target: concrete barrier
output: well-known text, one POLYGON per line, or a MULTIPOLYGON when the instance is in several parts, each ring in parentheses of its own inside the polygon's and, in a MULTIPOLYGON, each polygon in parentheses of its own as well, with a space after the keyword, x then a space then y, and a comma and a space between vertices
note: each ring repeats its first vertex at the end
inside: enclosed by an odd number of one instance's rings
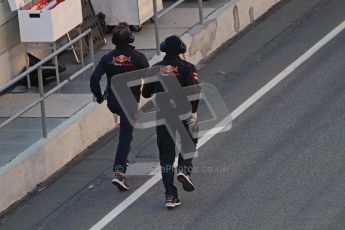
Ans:
MULTIPOLYGON (((117 125, 113 116, 107 109, 105 103, 102 105, 91 103, 83 109, 49 133, 48 138, 39 141, 20 154, 12 161, 0 169, 0 192, 1 196, 0 201, 0 212, 5 210, 12 204, 23 197, 29 192, 33 190, 37 184, 41 183, 102 136, 117 125)), ((181 37, 186 44, 188 49, 185 58, 195 64, 204 59, 219 47, 248 25, 255 19, 259 17, 280 0, 236 0, 230 2, 219 9, 208 17, 203 25, 197 25, 181 37)), ((162 57, 155 56, 150 60, 150 64, 158 62, 162 57)), ((143 100, 141 104, 146 103, 143 100)))
POLYGON ((246 27, 254 20, 258 18, 274 5, 281 0, 235 0, 230 2, 212 14, 205 20, 203 25, 197 25, 181 37, 188 47, 185 59, 193 63, 197 63, 206 58, 219 47, 246 27))
POLYGON ((105 104, 99 105, 95 103, 91 103, 84 108, 72 117, 53 130, 49 133, 47 139, 42 139, 21 153, 9 163, 0 168, 0 192, 1 196, 0 201, 0 211, 4 210, 11 204, 21 198, 29 192, 34 189, 37 184, 45 180, 50 176, 57 171, 77 155, 103 135, 114 128, 116 124, 114 117, 108 110, 105 104))

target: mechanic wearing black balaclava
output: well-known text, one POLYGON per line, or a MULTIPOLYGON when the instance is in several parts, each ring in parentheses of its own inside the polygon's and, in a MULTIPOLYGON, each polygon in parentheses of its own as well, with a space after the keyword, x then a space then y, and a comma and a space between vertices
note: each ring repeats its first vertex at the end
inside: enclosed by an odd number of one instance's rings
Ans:
MULTIPOLYGON (((161 77, 176 77, 181 86, 185 87, 199 84, 199 76, 194 65, 180 58, 179 55, 186 53, 186 46, 178 36, 173 35, 173 36, 168 37, 162 42, 160 47, 161 51, 166 53, 162 61, 154 65, 157 66, 161 66, 161 77)), ((174 170, 173 166, 175 159, 175 142, 168 131, 165 125, 161 125, 156 127, 157 135, 157 143, 159 152, 163 183, 165 187, 166 201, 165 205, 169 208, 173 208, 180 205, 177 189, 174 185, 174 170)), ((190 178, 192 170, 192 158, 186 159, 183 158, 182 154, 179 154, 178 163, 178 171, 177 178, 182 184, 185 191, 194 191, 194 186, 190 178)), ((154 93, 158 93, 164 91, 161 84, 155 82, 144 84, 142 92, 143 97, 147 98, 151 97, 154 93)), ((197 116, 198 100, 191 102, 190 112, 192 113, 191 119, 181 121, 189 133, 189 127, 196 126, 197 116)), ((196 146, 197 140, 190 135, 191 140, 193 141, 196 146)))
MULTIPOLYGON (((114 175, 112 183, 117 186, 120 190, 124 191, 129 189, 129 187, 125 181, 125 174, 127 165, 126 163, 128 155, 129 154, 133 137, 133 127, 128 120, 123 111, 118 101, 110 87, 110 80, 118 74, 150 67, 148 61, 144 54, 140 53, 132 46, 129 44, 134 42, 134 35, 130 30, 127 23, 121 23, 115 27, 113 31, 112 42, 117 47, 102 57, 91 77, 90 82, 90 87, 92 92, 96 98, 98 103, 101 104, 106 97, 109 110, 120 117, 120 128, 119 141, 116 153, 114 165, 113 169, 114 175), (106 73, 107 79, 107 84, 106 95, 102 95, 100 84, 101 76, 106 73)), ((141 85, 131 88, 133 94, 139 103, 141 91, 140 93, 141 85)))

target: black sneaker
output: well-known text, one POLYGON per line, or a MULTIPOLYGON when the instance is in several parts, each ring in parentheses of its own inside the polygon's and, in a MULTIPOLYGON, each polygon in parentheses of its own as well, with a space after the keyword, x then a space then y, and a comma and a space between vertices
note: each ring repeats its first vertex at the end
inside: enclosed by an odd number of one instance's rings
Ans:
POLYGON ((124 173, 115 172, 114 176, 112 180, 112 184, 116 186, 120 191, 126 191, 130 188, 129 187, 125 182, 125 177, 124 173))
POLYGON ((171 195, 166 195, 166 201, 165 206, 170 209, 174 208, 180 205, 181 203, 179 199, 171 195))
POLYGON ((188 174, 183 172, 184 171, 180 171, 177 175, 177 180, 182 183, 183 187, 184 190, 188 192, 194 191, 195 189, 195 187, 192 182, 189 175, 188 174))

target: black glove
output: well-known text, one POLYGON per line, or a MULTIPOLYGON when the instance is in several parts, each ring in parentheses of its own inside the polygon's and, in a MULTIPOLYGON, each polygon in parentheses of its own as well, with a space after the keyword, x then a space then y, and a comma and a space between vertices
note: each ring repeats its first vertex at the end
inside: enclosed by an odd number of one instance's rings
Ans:
POLYGON ((102 104, 104 100, 103 97, 98 97, 96 100, 98 104, 102 104))
POLYGON ((102 104, 104 100, 107 100, 108 93, 108 89, 106 89, 101 97, 98 97, 96 100, 98 104, 102 104))

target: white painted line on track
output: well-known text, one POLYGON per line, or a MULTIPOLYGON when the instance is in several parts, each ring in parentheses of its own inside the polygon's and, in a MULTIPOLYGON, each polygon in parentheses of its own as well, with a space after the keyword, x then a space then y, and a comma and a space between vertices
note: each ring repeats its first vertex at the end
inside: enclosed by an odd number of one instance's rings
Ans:
MULTIPOLYGON (((345 29, 345 21, 340 24, 312 47, 301 56, 292 63, 279 74, 275 77, 259 90, 250 97, 230 114, 219 123, 218 127, 224 127, 234 120, 268 92, 306 61, 329 42, 345 29)), ((130 195, 92 227, 91 226, 90 230, 98 230, 103 228, 133 203, 152 187, 161 179, 161 175, 159 171, 151 178, 135 191, 130 195)), ((201 148, 204 144, 217 134, 213 130, 209 135, 207 134, 200 139, 198 143, 198 148, 201 148)))
MULTIPOLYGON (((247 109, 273 88, 306 61, 318 51, 345 29, 345 21, 340 24, 312 47, 275 77, 259 90, 250 97, 237 108, 228 116, 221 121, 217 126, 220 127, 224 127, 228 124, 233 120, 234 120, 247 109)), ((204 144, 213 137, 213 136, 217 134, 212 132, 207 133, 199 140, 200 146, 204 144)))

